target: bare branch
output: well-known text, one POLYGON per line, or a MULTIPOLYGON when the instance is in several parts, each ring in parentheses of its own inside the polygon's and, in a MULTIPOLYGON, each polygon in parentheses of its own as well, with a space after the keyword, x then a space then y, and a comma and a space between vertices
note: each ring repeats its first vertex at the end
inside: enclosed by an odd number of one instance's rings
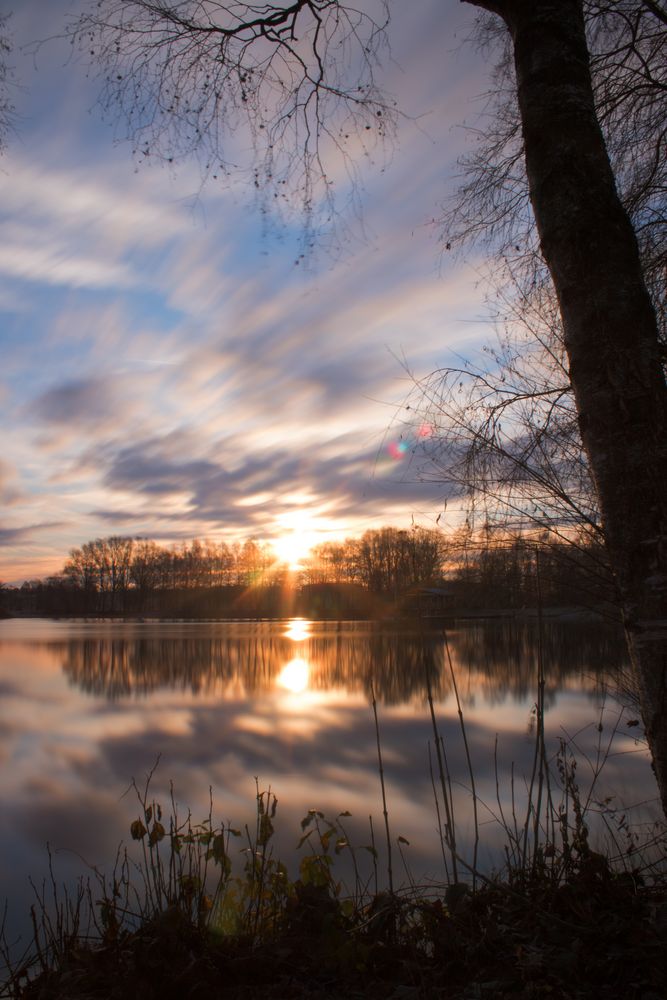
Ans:
POLYGON ((12 45, 8 29, 10 14, 0 14, 0 153, 4 150, 8 137, 15 129, 15 109, 11 99, 12 73, 8 62, 12 49, 12 45))
POLYGON ((388 19, 386 0, 376 0, 374 14, 331 0, 296 0, 287 6, 204 0, 102 0, 70 26, 68 34, 103 82, 100 100, 103 110, 131 141, 137 158, 157 158, 169 163, 195 155, 206 178, 249 179, 265 211, 289 214, 296 206, 304 212, 309 230, 332 222, 335 183, 342 174, 344 199, 352 199, 359 174, 359 151, 368 156, 395 134, 396 103, 380 91, 375 75, 387 43, 385 31, 388 19))
MULTIPOLYGON (((460 164, 462 183, 449 204, 443 221, 443 242, 448 250, 480 241, 491 253, 489 299, 499 334, 497 347, 487 348, 488 365, 444 368, 417 382, 410 403, 418 419, 434 427, 434 434, 419 447, 422 475, 451 484, 473 512, 479 510, 486 521, 518 528, 543 526, 552 531, 580 523, 597 536, 600 522, 595 491, 581 440, 563 341, 561 319, 550 278, 541 255, 529 199, 510 36, 499 18, 482 14, 477 21, 475 43, 497 62, 482 121, 471 134, 473 149, 460 164)), ((667 34, 643 0, 585 0, 597 113, 606 135, 618 186, 640 242, 644 269, 666 340, 667 290, 664 279, 667 256, 667 34)), ((474 4, 495 12, 496 4, 474 4)))
POLYGON ((642 0, 644 6, 667 26, 667 11, 663 10, 655 0, 642 0))
MULTIPOLYGON (((662 6, 638 0, 584 0, 596 109, 605 137, 619 192, 639 239, 645 276, 661 321, 661 335, 666 339, 667 288, 663 279, 667 262, 667 140, 664 123, 667 119, 667 37, 662 6)), ((499 18, 482 14, 478 19, 473 42, 496 64, 484 111, 475 130, 471 130, 472 150, 460 163, 461 184, 446 206, 442 224, 442 244, 452 250, 478 242, 493 254, 492 279, 495 287, 523 285, 528 290, 549 280, 539 253, 526 180, 510 36, 499 18)), ((473 4, 491 10, 497 5, 473 4)))

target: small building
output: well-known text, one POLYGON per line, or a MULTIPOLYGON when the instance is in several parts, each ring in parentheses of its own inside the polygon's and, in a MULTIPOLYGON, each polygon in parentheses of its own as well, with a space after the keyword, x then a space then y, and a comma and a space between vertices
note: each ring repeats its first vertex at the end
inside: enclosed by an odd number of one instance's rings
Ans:
POLYGON ((416 587, 407 594, 404 601, 404 609, 406 613, 424 618, 446 617, 451 614, 455 603, 455 592, 444 584, 440 585, 434 584, 416 587))

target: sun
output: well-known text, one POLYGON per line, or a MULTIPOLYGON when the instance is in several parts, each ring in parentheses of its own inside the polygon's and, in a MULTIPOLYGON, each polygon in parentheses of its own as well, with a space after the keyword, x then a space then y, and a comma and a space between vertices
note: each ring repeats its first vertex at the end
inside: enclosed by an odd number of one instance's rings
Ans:
POLYGON ((318 517, 304 507, 283 512, 276 519, 276 535, 271 540, 271 545, 279 562, 284 565, 291 571, 298 571, 302 568, 312 549, 323 540, 323 528, 318 517))
POLYGON ((295 571, 301 569, 312 548, 317 542, 316 536, 313 532, 303 531, 296 528, 291 531, 273 540, 271 544, 280 563, 286 565, 288 569, 295 571))

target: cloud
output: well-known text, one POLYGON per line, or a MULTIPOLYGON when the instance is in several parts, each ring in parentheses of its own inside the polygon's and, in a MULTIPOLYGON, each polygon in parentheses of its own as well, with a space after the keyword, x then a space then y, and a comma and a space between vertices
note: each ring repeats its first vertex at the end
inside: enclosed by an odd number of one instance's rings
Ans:
POLYGON ((210 462, 202 461, 175 461, 149 449, 143 449, 138 445, 123 450, 115 457, 109 470, 105 476, 105 484, 113 489, 125 489, 148 494, 193 492, 197 489, 197 484, 221 473, 219 469, 210 462))
POLYGON ((130 289, 151 282, 151 270, 160 254, 175 240, 194 230, 194 220, 186 205, 176 199, 173 180, 155 171, 150 178, 134 179, 129 162, 121 170, 99 163, 94 171, 70 163, 65 167, 41 165, 53 150, 42 150, 40 166, 13 150, 6 156, 0 179, 0 196, 4 205, 3 242, 0 252, 0 272, 7 277, 55 287, 95 290, 130 289))
POLYGON ((113 391, 108 381, 95 377, 67 382, 46 391, 35 399, 29 409, 38 420, 57 425, 74 426, 80 430, 85 431, 86 426, 93 426, 106 423, 117 414, 117 404, 113 391))
POLYGON ((101 521, 114 524, 138 524, 145 516, 146 511, 142 511, 138 508, 128 509, 111 509, 101 508, 99 509, 92 509, 90 513, 92 517, 101 521))
POLYGON ((361 451, 353 438, 328 442, 328 450, 290 449, 253 450, 244 454, 219 445, 195 457, 193 441, 190 435, 172 435, 141 440, 128 447, 108 446, 97 458, 105 468, 104 487, 124 496, 122 506, 116 511, 106 506, 95 513, 107 522, 132 525, 142 534, 151 533, 148 526, 153 521, 153 536, 162 537, 166 524, 180 522, 179 538, 190 524, 192 534, 207 533, 222 526, 228 531, 267 536, 280 531, 281 516, 288 512, 301 510, 304 517, 331 524, 332 520, 344 520, 349 534, 349 523, 381 518, 386 522, 405 516, 405 512, 415 508, 423 500, 423 485, 392 461, 390 475, 376 465, 377 448, 361 451), (127 508, 128 497, 134 497, 141 503, 127 508))
POLYGON ((93 230, 117 248, 126 245, 149 247, 158 246, 181 230, 185 214, 181 207, 164 200, 165 187, 159 175, 154 175, 150 184, 138 184, 134 190, 121 189, 123 179, 101 165, 95 172, 70 165, 65 169, 40 167, 13 152, 7 157, 4 172, 0 179, 0 188, 11 198, 12 214, 18 219, 57 227, 57 232, 83 235, 93 230))
POLYGON ((0 458, 0 501, 7 506, 13 505, 22 499, 22 493, 17 484, 17 471, 16 467, 5 460, 0 458))
MULTIPOLYGON (((26 127, 5 158, 0 187, 5 238, 0 253, 8 313, 6 364, 13 397, 0 401, 0 432, 12 437, 18 484, 31 499, 30 524, 55 509, 68 530, 52 533, 48 559, 118 524, 124 532, 166 538, 230 530, 267 537, 283 514, 300 509, 347 534, 390 521, 405 524, 412 511, 440 501, 438 484, 421 484, 407 457, 388 459, 384 439, 411 381, 401 362, 421 375, 439 365, 448 346, 468 345, 481 329, 470 321, 473 271, 437 273, 436 226, 446 167, 463 140, 450 134, 450 118, 459 114, 473 68, 434 58, 426 67, 420 52, 439 49, 446 14, 428 4, 422 22, 398 11, 396 61, 386 65, 386 83, 404 95, 410 115, 438 106, 439 114, 403 122, 403 142, 388 153, 385 172, 365 157, 358 177, 369 185, 357 191, 365 215, 351 242, 329 258, 325 251, 293 265, 305 231, 293 215, 282 229, 270 227, 238 186, 201 185, 196 162, 172 171, 133 164, 129 148, 112 146, 109 130, 93 112, 97 86, 57 40, 38 50, 39 73, 21 63, 29 85, 20 95, 26 127), (443 107, 442 87, 455 96, 443 107)), ((37 2, 54 36, 68 4, 37 2)), ((34 31, 34 16, 16 11, 19 45, 34 31)), ((335 172, 342 207, 351 193, 349 175, 335 172)), ((33 545, 28 527, 22 545, 33 545)))
POLYGON ((20 527, 8 528, 0 528, 0 546, 5 547, 14 546, 21 543, 33 542, 33 536, 36 532, 49 531, 63 527, 63 521, 51 521, 24 525, 20 527))
POLYGON ((0 528, 0 546, 10 546, 29 538, 35 526, 24 526, 16 528, 0 528))
POLYGON ((137 282, 129 269, 124 265, 77 254, 73 247, 63 241, 41 234, 37 241, 34 234, 24 232, 19 235, 9 230, 0 250, 0 271, 9 276, 52 285, 65 285, 75 288, 98 288, 130 287, 137 282))

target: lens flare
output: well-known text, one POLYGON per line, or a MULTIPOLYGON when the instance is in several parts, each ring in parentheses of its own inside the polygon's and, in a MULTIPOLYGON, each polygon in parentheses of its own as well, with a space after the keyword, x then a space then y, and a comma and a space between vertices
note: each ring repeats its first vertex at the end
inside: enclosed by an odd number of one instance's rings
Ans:
POLYGON ((391 441, 386 445, 386 451, 389 457, 395 461, 400 461, 411 449, 414 451, 418 445, 423 443, 436 434, 436 429, 434 425, 427 423, 422 423, 418 427, 408 434, 407 438, 401 437, 400 439, 391 441))
POLYGON ((400 460, 408 450, 408 444, 404 441, 400 441, 398 442, 389 442, 388 449, 389 455, 396 460, 400 460))

